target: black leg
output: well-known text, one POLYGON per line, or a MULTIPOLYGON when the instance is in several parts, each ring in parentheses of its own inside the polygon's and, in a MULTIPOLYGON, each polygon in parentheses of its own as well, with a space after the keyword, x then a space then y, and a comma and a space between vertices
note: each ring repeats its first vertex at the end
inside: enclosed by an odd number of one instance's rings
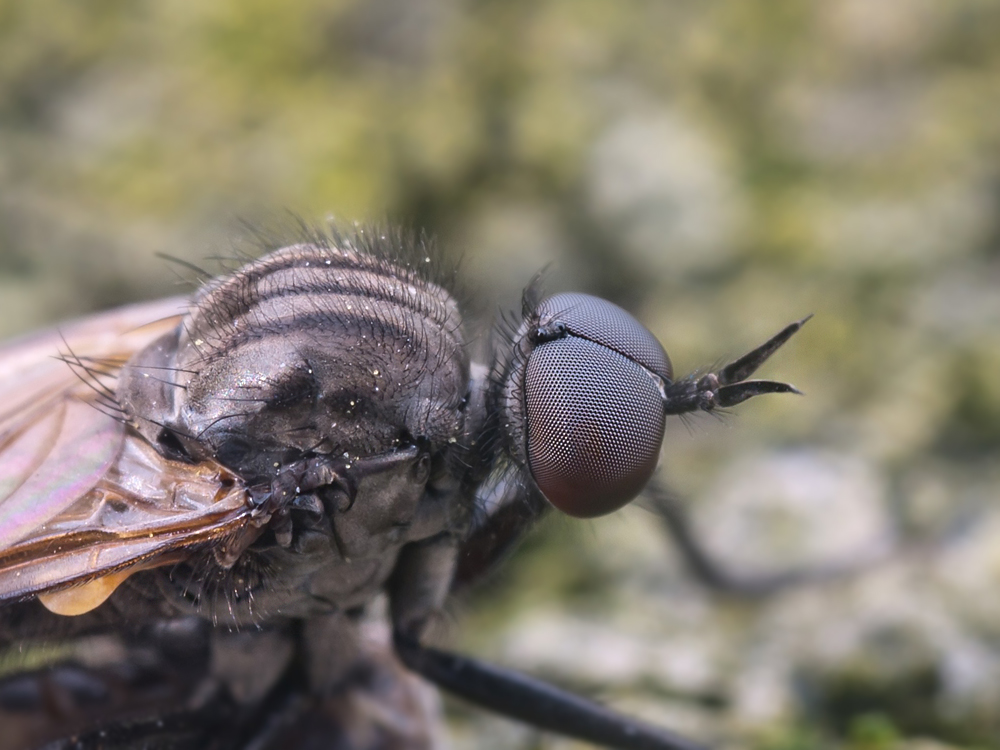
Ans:
POLYGON ((497 483, 494 496, 487 503, 481 498, 477 498, 477 507, 485 508, 477 519, 459 551, 456 570, 452 582, 452 592, 462 590, 484 578, 505 558, 512 552, 525 535, 552 507, 532 486, 529 480, 521 478, 517 471, 511 471, 497 483))
POLYGON ((872 548, 845 560, 818 567, 790 570, 768 575, 745 575, 728 570, 714 558, 699 539, 687 515, 682 502, 654 479, 646 488, 647 507, 661 517, 668 532, 676 544, 692 574, 704 585, 723 594, 744 598, 762 597, 792 586, 826 582, 854 574, 888 558, 894 548, 888 543, 880 548, 872 548))
POLYGON ((708 750, 704 746, 668 731, 621 715, 601 705, 515 671, 503 669, 471 658, 424 647, 408 636, 396 634, 396 649, 405 665, 426 679, 458 697, 500 714, 555 733, 618 750, 708 750))

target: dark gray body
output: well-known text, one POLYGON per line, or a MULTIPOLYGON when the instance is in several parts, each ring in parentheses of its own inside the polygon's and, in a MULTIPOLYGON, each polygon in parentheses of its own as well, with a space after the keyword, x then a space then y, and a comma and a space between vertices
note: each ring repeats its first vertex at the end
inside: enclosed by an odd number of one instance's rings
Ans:
MULTIPOLYGON (((51 615, 33 601, 7 609, 0 624, 0 640, 10 643, 51 633, 63 638, 113 631, 119 647, 163 656, 165 642, 182 632, 189 655, 160 665, 185 687, 157 709, 211 709, 211 700, 191 706, 190 695, 216 696, 221 685, 228 705, 254 706, 297 664, 301 691, 342 703, 351 691, 374 690, 377 702, 393 704, 385 686, 399 683, 399 675, 372 683, 372 673, 400 671, 383 630, 380 645, 371 638, 371 607, 389 598, 395 627, 416 633, 443 602, 451 584, 457 552, 470 527, 474 489, 486 467, 477 445, 484 428, 486 368, 470 366, 458 307, 451 295, 405 261, 317 242, 284 248, 202 288, 178 327, 135 355, 120 374, 116 397, 133 428, 170 458, 196 462, 210 457, 229 467, 255 491, 255 522, 242 536, 203 550, 179 565, 135 574, 97 611, 69 620, 51 615)), ((130 715, 142 693, 134 687, 130 699, 100 704, 111 716, 130 715)), ((383 739, 357 741, 357 747, 395 747, 383 739)), ((396 687, 397 700, 413 708, 414 697, 396 687)), ((422 735, 399 746, 425 747, 422 735)), ((156 732, 148 732, 137 744, 142 747, 156 732)), ((184 746, 175 735, 167 744, 184 746)))
MULTIPOLYGON (((456 301, 426 270, 432 263, 421 245, 360 233, 350 238, 316 239, 276 251, 202 287, 178 325, 114 367, 118 385, 101 403, 129 425, 112 433, 158 457, 154 476, 170 483, 209 466, 238 480, 213 479, 209 493, 237 494, 232 520, 210 543, 184 538, 149 570, 137 556, 127 578, 105 603, 77 618, 54 616, 37 601, 16 602, 0 608, 0 646, 59 642, 64 649, 51 668, 0 676, 0 750, 38 746, 24 737, 61 738, 53 747, 422 749, 433 746, 434 720, 418 680, 401 666, 470 701, 545 729, 625 750, 701 750, 697 744, 531 679, 420 643, 427 626, 453 588, 477 581, 551 505, 572 516, 591 517, 611 512, 633 499, 653 476, 668 415, 732 406, 759 394, 797 392, 790 384, 747 378, 803 325, 800 320, 716 373, 675 381, 667 354, 651 333, 622 308, 585 294, 562 294, 542 299, 533 285, 525 291, 522 315, 498 342, 489 368, 471 363, 456 301)), ((672 527, 696 570, 707 568, 700 548, 672 527)), ((91 375, 85 360, 68 358, 91 375)))
MULTIPOLYGON (((194 461, 211 457, 228 466, 250 485, 266 488, 288 467, 308 459, 342 459, 340 473, 351 487, 319 487, 312 496, 297 483, 294 502, 273 502, 267 512, 271 528, 234 562, 233 570, 265 571, 256 590, 248 579, 237 600, 199 601, 195 609, 219 623, 237 626, 264 623, 274 617, 307 617, 354 609, 367 603, 384 588, 405 546, 432 544, 439 559, 465 535, 470 506, 455 470, 469 454, 480 424, 469 424, 467 406, 483 383, 472 380, 458 308, 450 295, 413 268, 344 246, 310 244, 287 247, 203 288, 179 328, 134 357, 124 370, 118 389, 119 401, 138 431, 155 444, 173 448, 194 461), (361 476, 352 464, 385 456, 384 466, 361 476)), ((438 559, 440 581, 429 586, 444 595, 450 572, 438 559)), ((419 607, 430 610, 440 601, 428 601, 419 607)))

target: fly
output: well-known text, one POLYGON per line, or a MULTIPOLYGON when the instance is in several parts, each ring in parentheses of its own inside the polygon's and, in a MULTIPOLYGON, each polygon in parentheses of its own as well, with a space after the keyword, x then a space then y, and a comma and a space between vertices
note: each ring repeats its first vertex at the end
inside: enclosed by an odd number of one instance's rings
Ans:
POLYGON ((603 299, 573 292, 544 297, 534 283, 525 292, 520 316, 498 336, 491 362, 472 362, 459 306, 444 285, 429 275, 425 247, 390 234, 310 237, 207 283, 190 300, 174 299, 99 314, 0 348, 0 644, 79 643, 89 637, 111 638, 119 650, 103 661, 73 661, 0 679, 0 714, 13 730, 1 747, 61 746, 286 747, 315 743, 360 748, 432 746, 432 732, 422 727, 413 672, 466 700, 538 727, 609 747, 691 750, 702 746, 523 675, 424 645, 426 630, 452 590, 479 580, 550 508, 582 518, 604 515, 632 501, 652 479, 669 415, 731 407, 760 394, 798 392, 787 383, 749 378, 804 322, 792 323, 761 346, 712 374, 678 379, 662 344, 627 312, 603 299), (372 696, 386 709, 376 716, 357 699, 372 696), (373 615, 380 600, 389 602, 384 618, 373 615))

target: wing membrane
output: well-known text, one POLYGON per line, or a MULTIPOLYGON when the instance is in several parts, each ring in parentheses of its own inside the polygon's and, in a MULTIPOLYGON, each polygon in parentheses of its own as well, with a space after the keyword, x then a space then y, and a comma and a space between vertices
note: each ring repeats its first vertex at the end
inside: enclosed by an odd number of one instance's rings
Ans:
POLYGON ((244 489, 238 478, 212 462, 192 465, 166 460, 106 409, 107 394, 113 392, 116 371, 132 354, 176 326, 185 300, 177 298, 101 314, 0 347, 0 602, 21 599, 86 583, 123 570, 153 567, 179 559, 196 545, 232 535, 245 526, 249 517, 244 489))
POLYGON ((75 377, 62 358, 73 353, 110 363, 123 364, 131 354, 174 327, 186 306, 185 298, 172 298, 162 301, 130 306, 71 322, 56 328, 16 339, 0 346, 0 451, 4 443, 4 437, 37 420, 37 414, 48 410, 52 402, 61 400, 67 391, 81 385, 79 377, 75 377))
POLYGON ((69 399, 56 403, 53 412, 48 414, 37 431, 34 426, 12 442, 11 450, 24 466, 29 464, 28 457, 42 460, 33 462, 33 471, 25 476, 14 491, 0 501, 0 549, 8 547, 31 535, 33 531, 73 505, 80 497, 89 491, 108 470, 120 450, 124 435, 124 425, 80 401, 69 399))
MULTIPOLYGON (((52 410, 40 417, 37 421, 18 432, 7 435, 6 443, 0 447, 0 453, 3 457, 3 472, 0 476, 0 519, 5 515, 3 501, 18 489, 38 468, 43 461, 50 445, 56 441, 62 422, 61 416, 58 410, 52 410)), ((0 537, 7 531, 4 521, 0 520, 0 537)))

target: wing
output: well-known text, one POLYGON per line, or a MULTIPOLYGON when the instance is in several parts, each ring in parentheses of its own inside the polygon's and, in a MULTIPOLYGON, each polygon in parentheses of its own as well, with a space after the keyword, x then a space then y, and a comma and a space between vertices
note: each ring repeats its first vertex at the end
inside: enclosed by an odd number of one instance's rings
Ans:
POLYGON ((205 542, 230 537, 245 526, 250 516, 240 480, 214 462, 192 465, 166 460, 121 421, 113 400, 116 373, 132 354, 176 327, 187 302, 181 297, 106 312, 0 346, 0 603, 37 596, 53 611, 75 615, 99 605, 131 572, 183 559, 185 552, 205 542))

